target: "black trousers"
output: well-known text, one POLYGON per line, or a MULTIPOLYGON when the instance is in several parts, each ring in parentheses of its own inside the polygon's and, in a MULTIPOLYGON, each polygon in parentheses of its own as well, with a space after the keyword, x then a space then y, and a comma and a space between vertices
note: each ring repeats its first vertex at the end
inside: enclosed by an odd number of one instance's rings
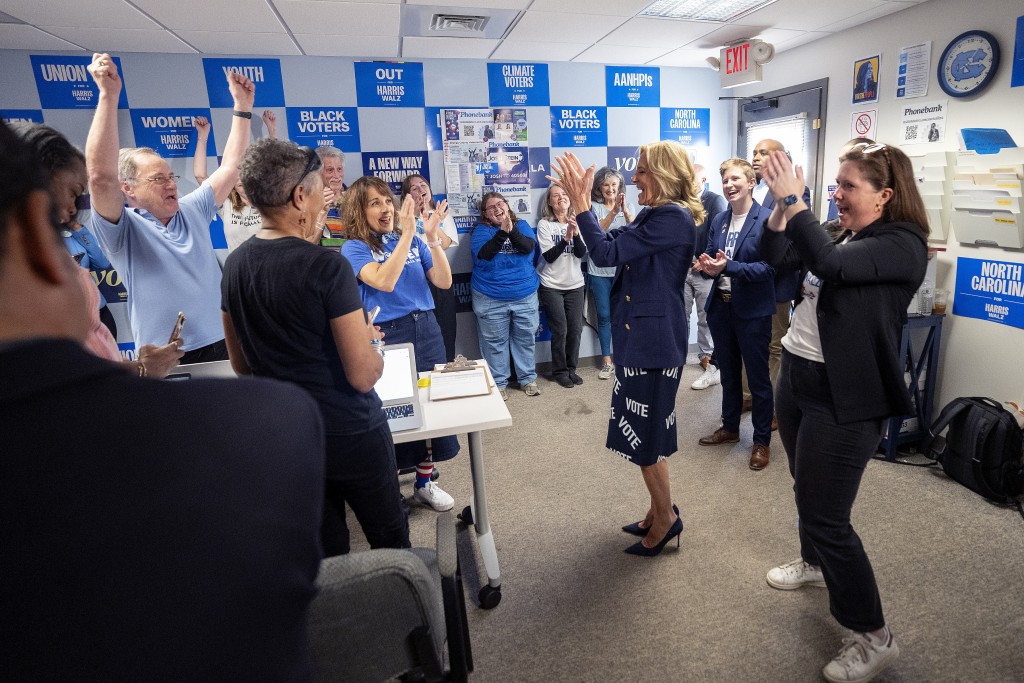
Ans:
POLYGON ((457 333, 457 299, 453 289, 441 289, 428 282, 429 287, 434 303, 434 315, 440 328, 445 352, 445 363, 454 360, 456 352, 455 348, 457 333))
POLYGON ((362 434, 350 435, 326 435, 326 475, 325 498, 321 537, 325 557, 346 554, 350 549, 350 535, 346 520, 346 502, 353 511, 371 548, 410 548, 408 518, 399 488, 393 440, 387 422, 379 427, 362 434))
POLYGON ((779 426, 778 432, 788 456, 799 517, 799 532, 802 558, 809 564, 821 567, 828 588, 831 613, 842 626, 858 632, 868 632, 882 628, 885 624, 880 598, 872 567, 859 538, 850 522, 851 512, 866 465, 877 450, 882 432, 882 419, 839 424, 836 419, 825 365, 804 359, 783 350, 776 399, 776 410, 779 426))
POLYGON ((545 312, 552 337, 551 342, 551 355, 553 375, 557 376, 575 372, 578 365, 579 349, 583 324, 584 292, 585 286, 569 290, 556 289, 540 286, 538 290, 539 301, 545 312))

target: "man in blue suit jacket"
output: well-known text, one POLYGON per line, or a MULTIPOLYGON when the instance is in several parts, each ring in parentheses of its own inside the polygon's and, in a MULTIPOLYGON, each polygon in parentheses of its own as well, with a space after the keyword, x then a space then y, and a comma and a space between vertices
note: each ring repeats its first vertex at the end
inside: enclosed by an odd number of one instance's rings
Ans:
POLYGON ((701 270, 714 277, 712 294, 707 301, 708 323, 712 334, 723 387, 722 409, 723 425, 713 433, 700 439, 700 445, 714 445, 739 442, 739 423, 743 403, 741 373, 745 367, 752 396, 753 443, 749 467, 761 471, 769 462, 773 397, 768 365, 768 346, 771 336, 772 317, 775 311, 774 270, 761 259, 760 246, 763 224, 771 212, 755 202, 752 197, 755 178, 752 166, 743 159, 729 159, 721 165, 723 189, 730 208, 717 216, 710 226, 707 247, 699 260, 701 270))

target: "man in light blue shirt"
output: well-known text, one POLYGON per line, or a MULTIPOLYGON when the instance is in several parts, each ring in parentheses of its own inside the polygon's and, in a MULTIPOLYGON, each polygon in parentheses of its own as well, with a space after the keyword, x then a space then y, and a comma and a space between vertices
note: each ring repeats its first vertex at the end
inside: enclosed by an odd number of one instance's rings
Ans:
POLYGON ((251 114, 255 89, 252 81, 238 73, 227 73, 227 83, 234 102, 234 118, 220 167, 196 190, 179 199, 177 181, 169 164, 150 148, 118 149, 118 98, 122 85, 113 61, 108 54, 96 55, 88 68, 101 93, 85 148, 93 212, 88 225, 124 282, 128 293, 129 316, 135 345, 167 343, 179 311, 184 312, 188 321, 181 333, 185 353, 181 364, 228 359, 220 311, 220 269, 207 227, 237 181, 240 160, 249 143, 251 114))

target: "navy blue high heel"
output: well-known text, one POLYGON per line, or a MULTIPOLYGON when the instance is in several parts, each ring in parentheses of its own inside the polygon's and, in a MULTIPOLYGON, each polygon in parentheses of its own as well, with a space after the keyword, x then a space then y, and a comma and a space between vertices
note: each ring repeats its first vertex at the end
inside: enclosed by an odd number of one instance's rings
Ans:
POLYGON ((677 517, 676 521, 660 542, 656 546, 649 548, 643 545, 642 540, 625 549, 626 553, 640 556, 651 557, 660 554, 669 541, 673 538, 677 538, 677 548, 679 545, 679 538, 683 529, 683 524, 681 517, 677 517))
MULTIPOLYGON (((622 530, 627 533, 636 536, 643 537, 647 535, 649 531, 649 527, 641 527, 640 525, 644 519, 635 523, 623 526, 622 530)), ((673 510, 678 517, 680 513, 678 507, 673 503, 673 510)))

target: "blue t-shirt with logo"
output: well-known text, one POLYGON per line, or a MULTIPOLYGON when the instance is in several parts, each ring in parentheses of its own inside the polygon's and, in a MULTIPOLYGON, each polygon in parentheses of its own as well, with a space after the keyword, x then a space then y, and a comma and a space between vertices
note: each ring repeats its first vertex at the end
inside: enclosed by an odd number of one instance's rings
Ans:
MULTIPOLYGON (((428 247, 419 237, 414 236, 405 260, 405 266, 392 292, 384 292, 359 281, 360 295, 367 311, 379 305, 381 310, 376 319, 378 323, 394 320, 415 311, 433 310, 434 305, 426 274, 433 266, 433 260, 428 247)), ((400 239, 400 234, 392 232, 382 236, 384 247, 383 251, 374 251, 365 242, 350 239, 342 246, 342 253, 349 261, 358 279, 361 270, 369 263, 383 263, 394 256, 394 251, 400 239)))

